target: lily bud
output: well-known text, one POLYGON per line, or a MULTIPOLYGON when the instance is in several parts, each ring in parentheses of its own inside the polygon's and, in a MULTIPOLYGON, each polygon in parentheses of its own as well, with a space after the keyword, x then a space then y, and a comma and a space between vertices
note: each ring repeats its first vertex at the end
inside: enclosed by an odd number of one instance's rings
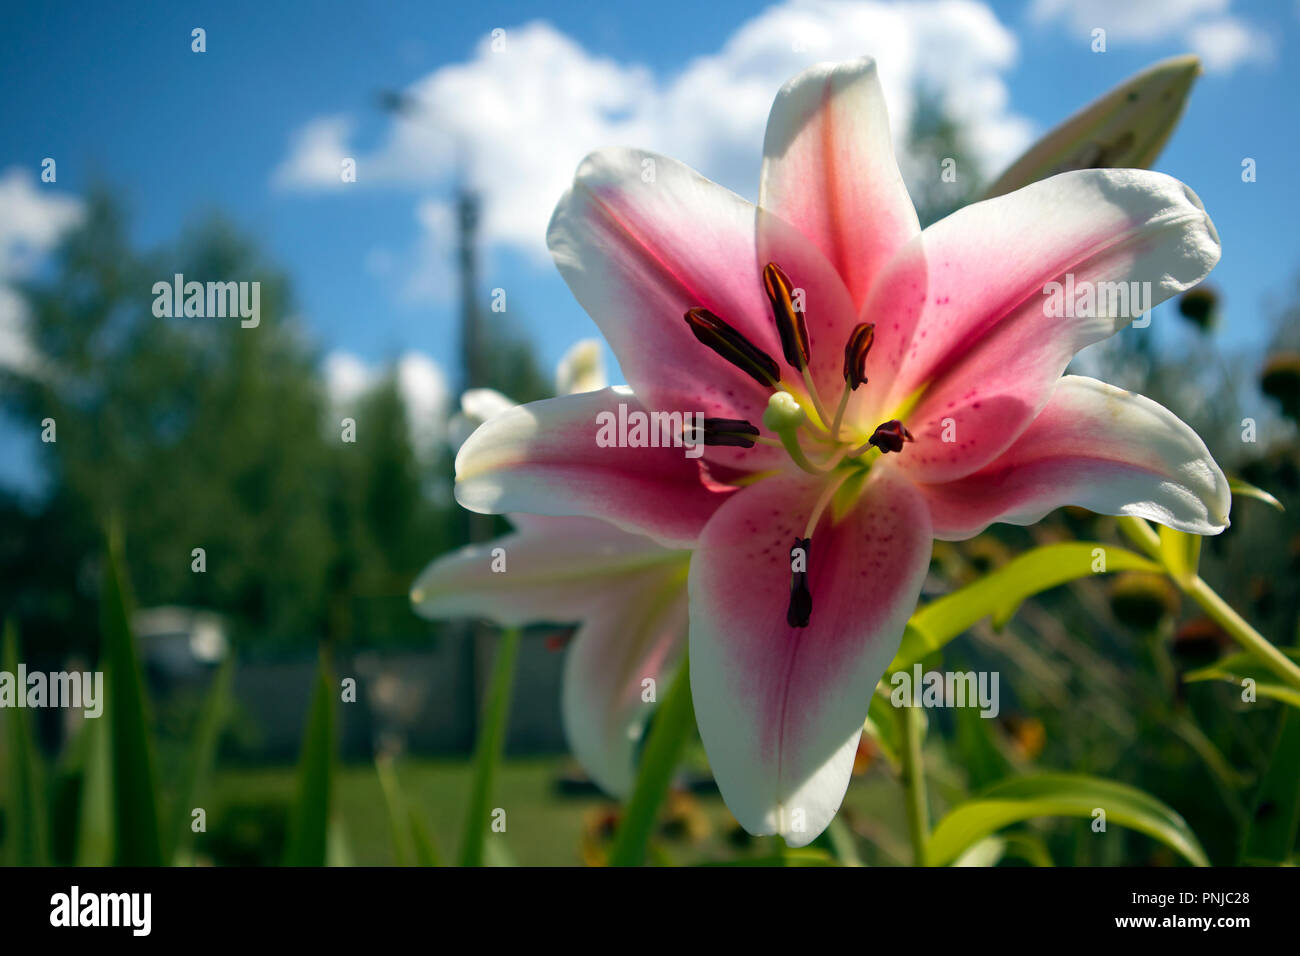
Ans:
POLYGON ((1065 171, 1092 168, 1150 168, 1178 123, 1192 85, 1201 71, 1200 61, 1195 55, 1182 55, 1158 62, 1128 79, 1044 135, 997 179, 981 198, 993 198, 1065 171))

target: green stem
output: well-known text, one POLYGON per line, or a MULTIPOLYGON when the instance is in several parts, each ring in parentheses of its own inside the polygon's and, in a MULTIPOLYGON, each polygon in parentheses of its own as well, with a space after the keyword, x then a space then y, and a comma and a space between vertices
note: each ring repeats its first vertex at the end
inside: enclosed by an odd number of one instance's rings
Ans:
MULTIPOLYGON (((1300 690, 1300 667, 1257 631, 1234 610, 1214 589, 1198 576, 1184 577, 1171 572, 1170 577, 1181 589, 1195 600, 1209 615, 1246 650, 1252 653, 1289 684, 1300 690)), ((1158 562, 1165 565, 1159 537, 1144 519, 1123 516, 1118 522, 1122 531, 1158 562)))
POLYGON ((1245 649, 1252 653, 1289 684, 1300 690, 1300 667, 1250 625, 1198 575, 1178 584, 1190 596, 1245 649))
POLYGON ((660 807, 668 791, 672 776, 691 733, 695 727, 695 717, 691 693, 688 661, 684 659, 666 695, 655 714, 641 760, 639 773, 608 859, 611 866, 637 866, 642 865, 660 807))
POLYGON ((909 837, 913 851, 913 863, 917 866, 928 866, 929 818, 925 775, 922 753, 922 713, 917 706, 896 707, 903 744, 899 752, 902 766, 902 778, 906 799, 906 806, 909 837))
POLYGON ((510 628, 502 632, 486 697, 475 753, 472 786, 460 858, 460 866, 482 866, 492 809, 490 805, 494 779, 504 748, 509 707, 521 634, 519 628, 510 628))

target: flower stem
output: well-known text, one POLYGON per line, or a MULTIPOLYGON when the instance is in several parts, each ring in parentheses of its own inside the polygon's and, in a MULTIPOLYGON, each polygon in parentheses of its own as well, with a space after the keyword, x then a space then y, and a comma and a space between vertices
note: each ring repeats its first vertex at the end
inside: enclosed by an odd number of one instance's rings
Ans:
POLYGON ((667 693, 654 716, 641 760, 639 772, 611 850, 608 861, 611 866, 638 866, 643 863, 650 837, 656 822, 659 808, 667 794, 672 777, 689 737, 696 725, 691 692, 688 660, 684 658, 667 693))
POLYGON ((907 823, 915 866, 928 866, 927 846, 929 839, 929 816, 925 775, 922 756, 923 716, 919 708, 910 704, 896 708, 902 742, 900 757, 902 768, 902 781, 906 798, 907 823))
POLYGON ((1247 622, 1212 588, 1198 575, 1178 584, 1190 596, 1245 649, 1252 653, 1289 684, 1300 690, 1300 667, 1247 622))
MULTIPOLYGON (((1300 690, 1300 667, 1243 619, 1212 587, 1196 574, 1187 579, 1171 572, 1170 577, 1182 590, 1190 596, 1244 649, 1253 654, 1290 685, 1300 690)), ((1131 516, 1118 519, 1121 530, 1159 563, 1165 564, 1159 537, 1146 521, 1131 516)))
POLYGON ((508 628, 501 632, 486 696, 475 751, 471 791, 459 864, 468 867, 483 865, 492 811, 491 802, 494 782, 504 749, 510 701, 513 686, 521 633, 519 628, 508 628))

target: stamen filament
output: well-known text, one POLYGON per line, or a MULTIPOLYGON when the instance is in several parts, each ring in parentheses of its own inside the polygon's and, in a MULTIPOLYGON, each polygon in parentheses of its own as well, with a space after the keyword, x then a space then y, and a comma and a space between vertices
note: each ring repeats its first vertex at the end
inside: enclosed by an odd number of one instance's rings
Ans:
POLYGON ((830 432, 832 439, 838 439, 839 432, 842 424, 843 418, 852 389, 846 382, 842 392, 830 432))
POLYGON ((841 477, 836 480, 828 481, 819 496, 803 533, 803 538, 811 538, 814 530, 823 513, 835 494, 853 472, 853 469, 846 469, 841 477))
POLYGON ((809 396, 817 413, 819 427, 824 431, 828 430, 827 425, 831 419, 826 412, 816 388, 809 368, 806 364, 802 370, 802 376, 808 390, 809 396))

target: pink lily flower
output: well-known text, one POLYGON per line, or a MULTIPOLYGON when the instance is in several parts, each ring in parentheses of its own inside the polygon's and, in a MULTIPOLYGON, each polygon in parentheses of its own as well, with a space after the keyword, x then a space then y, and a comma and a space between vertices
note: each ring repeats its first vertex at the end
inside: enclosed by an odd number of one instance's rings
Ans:
MULTIPOLYGON (((566 652, 561 691, 561 717, 570 750, 589 776, 607 793, 621 798, 632 790, 637 747, 655 703, 679 665, 687 642, 686 578, 689 552, 664 547, 650 538, 586 517, 547 517, 511 513, 512 533, 442 555, 424 568, 410 589, 414 611, 433 620, 484 619, 504 628, 542 622, 580 624, 566 652)), ((597 340, 582 340, 565 354, 556 371, 556 392, 562 395, 598 390, 606 383, 597 340)), ((489 388, 466 391, 449 430, 458 449, 474 427, 516 406, 509 398, 489 388)))
POLYGON ((928 567, 932 539, 967 539, 994 522, 1031 523, 1062 504, 1146 518, 1196 534, 1217 534, 1228 524, 1228 483, 1199 437, 1169 411, 1145 398, 1064 371, 1075 352, 1127 326, 1137 310, 1117 306, 1120 282, 1146 309, 1200 281, 1219 259, 1219 239, 1199 200, 1184 184, 1159 173, 1129 169, 1071 171, 965 208, 922 231, 897 166, 873 61, 812 67, 781 89, 769 117, 757 207, 669 158, 631 149, 601 150, 582 162, 548 229, 549 248, 575 296, 605 334, 632 387, 544 401, 501 414, 472 435, 457 458, 457 498, 470 510, 587 515, 693 549, 688 583, 691 684, 699 729, 724 800, 745 829, 805 846, 825 828, 842 802, 871 693, 897 648, 928 567), (596 440, 598 414, 628 410, 702 412, 707 449, 697 462, 672 447, 606 447, 596 440), (1057 283, 1071 291, 1064 315, 1057 283))
POLYGON ((603 521, 579 517, 550 517, 510 514, 516 531, 482 544, 466 546, 437 559, 423 570, 412 587, 413 610, 429 619, 487 619, 502 627, 517 627, 539 622, 580 623, 567 649, 561 688, 561 718, 568 746, 587 774, 607 793, 622 798, 632 790, 638 744, 656 701, 664 694, 686 648, 687 618, 686 581, 689 552, 664 548, 646 536, 630 533, 603 521))

